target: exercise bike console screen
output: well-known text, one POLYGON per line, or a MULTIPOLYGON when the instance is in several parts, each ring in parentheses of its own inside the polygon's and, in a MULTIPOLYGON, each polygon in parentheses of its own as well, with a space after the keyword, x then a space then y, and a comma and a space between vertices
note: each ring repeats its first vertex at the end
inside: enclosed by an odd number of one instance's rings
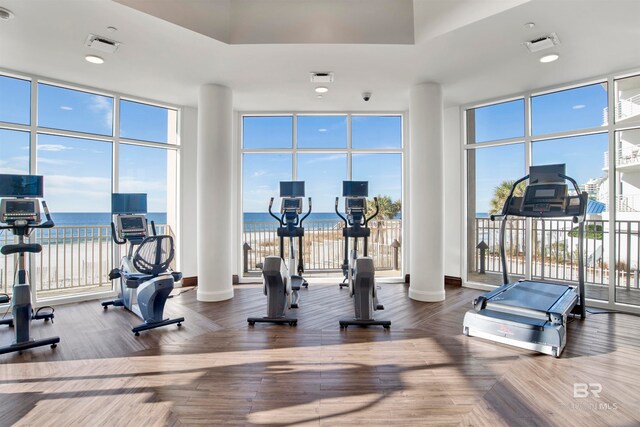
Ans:
POLYGON ((343 197, 368 197, 368 181, 343 181, 343 197))
POLYGON ((11 223, 20 220, 25 220, 29 223, 40 223, 40 216, 39 205, 36 200, 8 199, 4 199, 1 204, 0 211, 1 214, 0 219, 3 223, 11 223))
POLYGON ((0 174, 0 197, 20 197, 43 198, 43 177, 35 175, 22 175, 0 174))
POLYGON ((147 214, 147 193, 112 193, 112 214, 147 214))
POLYGON ((303 197, 305 196, 305 181, 280 181, 280 197, 292 198, 303 197))
POLYGON ((118 231, 121 238, 140 237, 145 237, 147 232, 146 221, 143 215, 119 215, 117 219, 118 223, 118 231))

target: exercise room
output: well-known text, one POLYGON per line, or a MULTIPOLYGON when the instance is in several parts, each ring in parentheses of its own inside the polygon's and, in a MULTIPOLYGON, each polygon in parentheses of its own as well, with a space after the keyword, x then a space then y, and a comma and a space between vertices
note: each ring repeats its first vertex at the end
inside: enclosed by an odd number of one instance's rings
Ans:
POLYGON ((0 426, 61 425, 98 426, 427 426, 640 426, 640 51, 639 0, 0 0, 0 426))

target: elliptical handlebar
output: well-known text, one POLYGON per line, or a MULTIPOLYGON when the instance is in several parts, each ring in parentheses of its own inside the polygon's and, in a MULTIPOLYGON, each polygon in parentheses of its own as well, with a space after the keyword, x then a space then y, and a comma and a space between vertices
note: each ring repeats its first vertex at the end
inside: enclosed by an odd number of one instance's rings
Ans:
POLYGON ((273 196, 272 198, 271 196, 268 209, 269 214, 277 221, 278 221, 281 227, 283 226, 283 219, 275 215, 272 211, 272 207, 274 200, 273 196))
POLYGON ((373 219, 378 215, 379 211, 379 205, 378 198, 374 196, 375 211, 371 216, 365 219, 365 224, 364 222, 365 228, 368 228, 368 225, 369 221, 373 219))
POLYGON ((346 217, 341 214, 339 210, 339 203, 340 197, 336 197, 335 206, 335 211, 338 216, 344 221, 345 227, 348 227, 349 225, 349 224, 346 217))
POLYGON ((312 211, 312 198, 310 197, 308 197, 308 212, 301 218, 299 222, 299 226, 302 227, 303 225, 303 221, 309 216, 312 211))

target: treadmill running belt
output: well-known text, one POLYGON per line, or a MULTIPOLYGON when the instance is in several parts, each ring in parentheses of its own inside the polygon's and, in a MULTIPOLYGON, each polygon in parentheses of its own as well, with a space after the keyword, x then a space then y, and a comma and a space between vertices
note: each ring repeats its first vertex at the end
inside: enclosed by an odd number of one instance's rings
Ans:
POLYGON ((572 289, 571 287, 566 285, 546 283, 530 281, 523 281, 516 284, 508 290, 497 295, 489 300, 489 303, 494 304, 518 307, 544 312, 548 311, 566 291, 572 289))

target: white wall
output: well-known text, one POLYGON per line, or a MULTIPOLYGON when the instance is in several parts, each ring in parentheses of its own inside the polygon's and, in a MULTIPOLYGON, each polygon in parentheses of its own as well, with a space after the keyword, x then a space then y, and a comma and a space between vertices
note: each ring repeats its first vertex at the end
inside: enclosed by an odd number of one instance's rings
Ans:
POLYGON ((462 178, 460 120, 460 107, 445 108, 443 117, 444 123, 443 129, 444 139, 444 213, 444 274, 449 276, 462 277, 461 264, 461 258, 462 250, 461 246, 462 230, 462 178))
POLYGON ((185 106, 182 110, 181 123, 181 138, 180 171, 181 175, 179 207, 180 219, 180 268, 184 277, 192 277, 197 276, 197 248, 196 244, 197 234, 197 172, 196 168, 197 158, 197 109, 185 106))

